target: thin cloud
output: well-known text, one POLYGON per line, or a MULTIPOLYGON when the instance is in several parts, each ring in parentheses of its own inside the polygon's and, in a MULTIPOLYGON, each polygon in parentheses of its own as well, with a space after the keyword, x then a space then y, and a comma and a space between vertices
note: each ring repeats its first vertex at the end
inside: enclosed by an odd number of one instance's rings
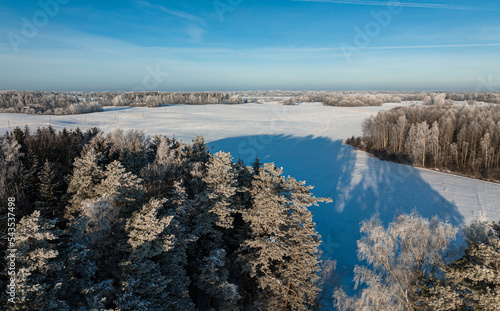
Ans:
POLYGON ((202 38, 205 33, 205 30, 202 28, 196 25, 190 25, 192 26, 188 26, 186 32, 190 37, 192 42, 197 42, 201 41, 202 38))
POLYGON ((442 4, 422 3, 405 2, 391 1, 387 1, 383 2, 368 0, 291 0, 297 2, 318 2, 327 3, 346 4, 357 5, 380 6, 386 6, 391 5, 404 7, 419 8, 436 9, 459 10, 465 10, 488 11, 499 11, 494 9, 488 9, 484 8, 470 7, 451 5, 442 4))
POLYGON ((162 11, 170 15, 178 17, 182 19, 196 23, 200 25, 205 25, 205 21, 201 18, 191 14, 181 11, 172 10, 160 5, 156 5, 145 1, 136 1, 137 4, 157 9, 162 11))

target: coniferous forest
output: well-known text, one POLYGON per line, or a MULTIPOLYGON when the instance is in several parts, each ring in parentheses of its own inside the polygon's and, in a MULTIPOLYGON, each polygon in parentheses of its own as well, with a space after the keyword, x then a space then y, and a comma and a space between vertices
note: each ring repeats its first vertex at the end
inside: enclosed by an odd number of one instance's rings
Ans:
MULTIPOLYGON (((15 304, 9 304, 10 310, 207 310, 211 309, 222 310, 302 310, 319 306, 318 295, 320 286, 318 248, 320 241, 308 207, 326 199, 315 198, 304 183, 283 175, 283 171, 272 164, 256 162, 249 166, 222 152, 212 155, 201 136, 189 144, 162 136, 148 137, 140 132, 116 130, 105 136, 97 128, 86 132, 66 130, 58 132, 49 127, 32 133, 27 129, 16 129, 2 138, 1 181, 2 198, 15 198, 17 280, 15 304)), ((1 279, 7 289, 8 268, 1 279)), ((3 216, 12 204, 2 203, 3 216)), ((2 291, 2 301, 9 299, 9 292, 2 291)), ((2 222, 1 232, 7 233, 6 223, 2 222)), ((8 267, 8 257, 3 257, 3 266, 8 267)), ((7 239, 2 239, 2 249, 6 249, 7 239)))

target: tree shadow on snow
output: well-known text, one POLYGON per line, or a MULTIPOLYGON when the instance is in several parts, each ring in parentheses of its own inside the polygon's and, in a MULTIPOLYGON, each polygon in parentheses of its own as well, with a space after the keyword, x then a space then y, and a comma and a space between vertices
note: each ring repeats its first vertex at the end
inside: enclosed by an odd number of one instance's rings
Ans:
POLYGON ((324 253, 324 259, 331 258, 337 260, 338 267, 345 269, 346 274, 351 275, 354 265, 358 264, 356 242, 360 237, 360 222, 377 213, 385 224, 391 221, 395 215, 402 213, 410 213, 415 210, 423 216, 430 218, 435 215, 455 225, 460 225, 464 220, 454 204, 450 203, 421 178, 419 171, 411 166, 381 161, 338 141, 323 137, 299 137, 283 135, 259 135, 228 138, 209 143, 213 152, 220 150, 231 153, 235 160, 241 158, 249 166, 258 154, 262 162, 273 162, 279 167, 284 167, 284 174, 292 176, 299 180, 305 180, 308 185, 314 186, 313 192, 316 197, 331 197, 334 204, 322 204, 318 207, 311 207, 318 230, 322 237, 321 249, 324 253))

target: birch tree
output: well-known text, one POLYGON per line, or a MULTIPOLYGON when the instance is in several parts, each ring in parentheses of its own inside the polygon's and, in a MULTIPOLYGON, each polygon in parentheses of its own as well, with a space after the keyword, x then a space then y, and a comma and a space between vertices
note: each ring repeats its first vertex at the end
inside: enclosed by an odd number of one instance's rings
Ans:
POLYGON ((363 285, 360 295, 356 297, 348 297, 342 289, 335 292, 336 307, 342 310, 402 310, 406 311, 417 310, 419 306, 419 291, 422 286, 421 281, 435 273, 444 262, 444 256, 456 234, 457 229, 435 217, 430 220, 424 218, 415 213, 398 215, 386 228, 377 216, 361 223, 361 231, 362 236, 358 243, 358 258, 367 262, 368 266, 356 266, 354 270, 356 287, 363 285))

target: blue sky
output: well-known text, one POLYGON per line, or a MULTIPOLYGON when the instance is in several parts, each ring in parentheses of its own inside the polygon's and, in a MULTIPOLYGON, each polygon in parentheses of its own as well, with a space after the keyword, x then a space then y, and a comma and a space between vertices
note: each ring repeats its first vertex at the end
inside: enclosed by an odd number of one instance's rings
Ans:
POLYGON ((138 90, 176 91, 277 89, 350 90, 500 90, 500 31, 500 2, 496 0, 473 1, 449 0, 402 1, 399 5, 377 0, 332 0, 282 1, 218 0, 187 1, 133 0, 109 1, 80 0, 12 1, 0 1, 0 89, 37 90, 127 91, 138 90))

